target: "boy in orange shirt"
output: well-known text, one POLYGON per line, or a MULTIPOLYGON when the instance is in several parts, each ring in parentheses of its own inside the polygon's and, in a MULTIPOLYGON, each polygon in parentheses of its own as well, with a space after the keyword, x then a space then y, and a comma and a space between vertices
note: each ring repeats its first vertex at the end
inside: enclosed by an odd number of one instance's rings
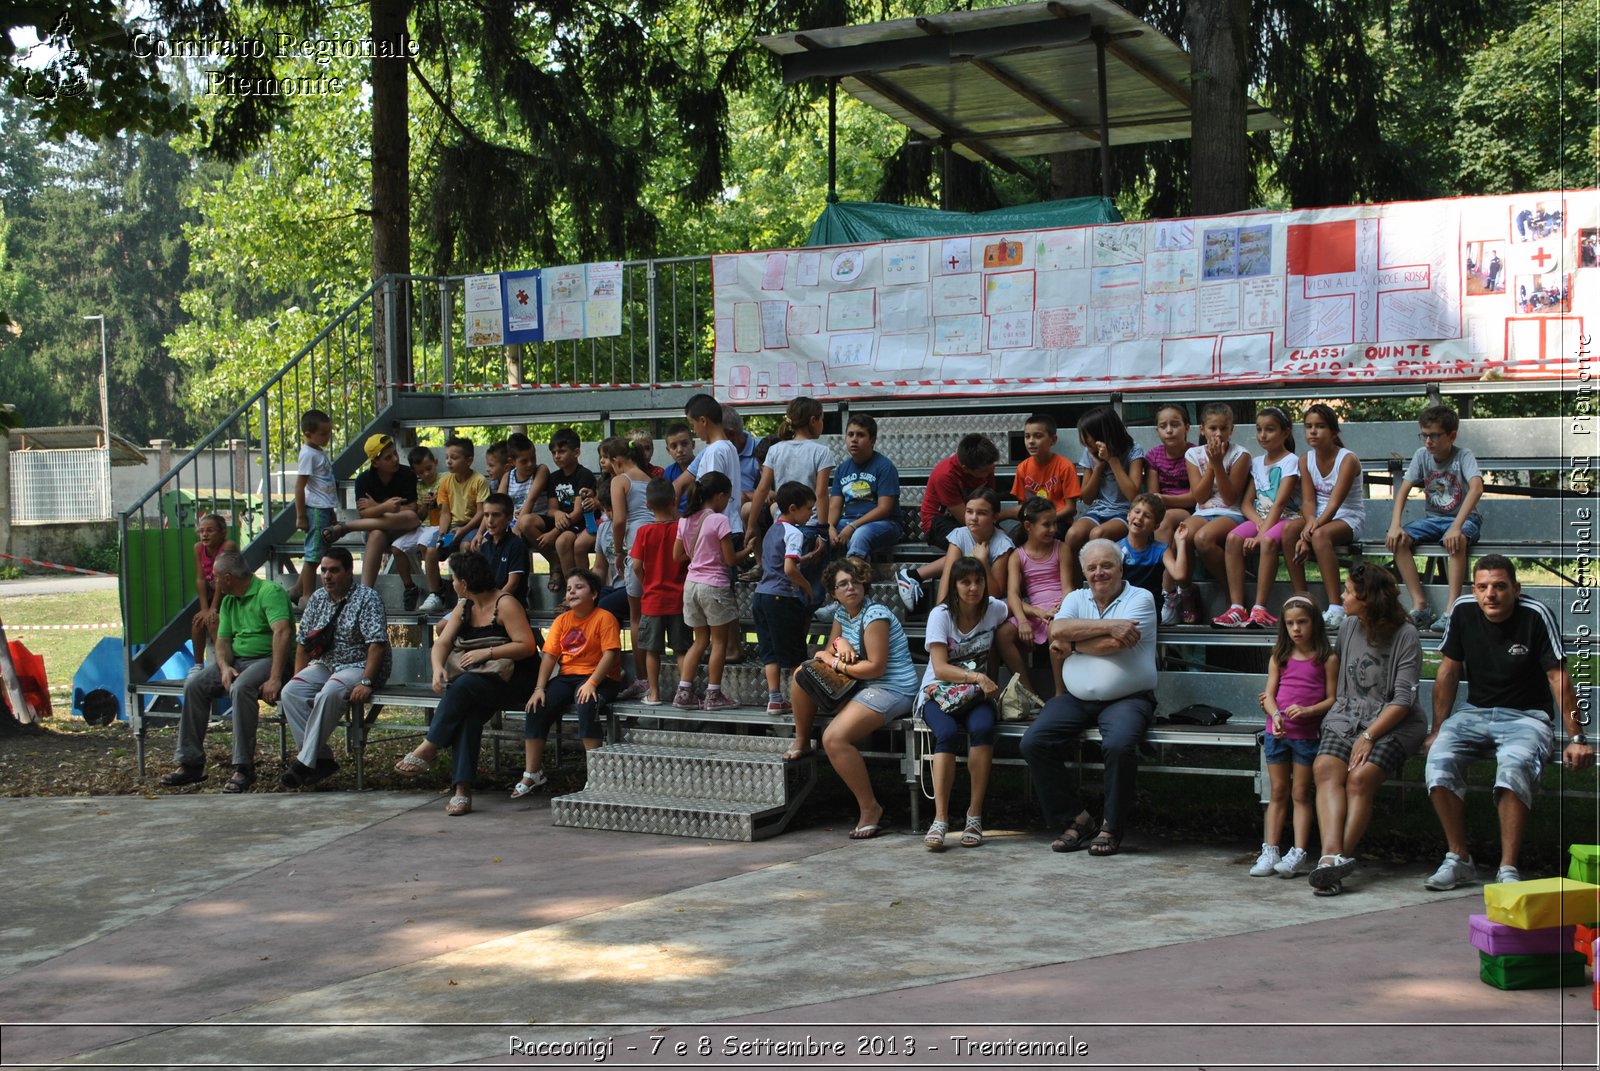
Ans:
POLYGON ((1048 414, 1036 413, 1027 418, 1024 427, 1024 444, 1029 456, 1018 464, 1010 494, 1017 504, 1005 508, 1000 515, 1000 520, 1015 520, 1020 518, 1023 504, 1032 496, 1047 497, 1056 509, 1057 538, 1063 540, 1073 520, 1080 493, 1079 477, 1075 465, 1054 452, 1057 436, 1056 421, 1048 414))

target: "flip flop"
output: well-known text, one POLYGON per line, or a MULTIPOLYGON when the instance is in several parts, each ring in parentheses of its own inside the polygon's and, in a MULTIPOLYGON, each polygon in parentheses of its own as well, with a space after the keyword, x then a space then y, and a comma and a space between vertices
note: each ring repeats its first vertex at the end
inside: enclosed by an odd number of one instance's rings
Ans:
POLYGON ((801 760, 812 755, 815 749, 809 747, 803 750, 791 749, 785 752, 783 757, 785 762, 801 760))
POLYGON ((862 840, 873 839, 880 835, 881 830, 879 825, 875 823, 856 827, 848 835, 848 839, 855 840, 862 840))
POLYGON ((449 816, 462 816, 472 812, 472 802, 471 797, 458 795, 452 797, 448 803, 445 812, 449 816))
POLYGON ((394 767, 394 771, 402 776, 411 777, 419 776, 431 768, 433 762, 424 760, 413 751, 398 760, 394 767))
POLYGON ((329 546, 338 542, 349 531, 341 522, 322 529, 321 536, 325 546, 329 546))

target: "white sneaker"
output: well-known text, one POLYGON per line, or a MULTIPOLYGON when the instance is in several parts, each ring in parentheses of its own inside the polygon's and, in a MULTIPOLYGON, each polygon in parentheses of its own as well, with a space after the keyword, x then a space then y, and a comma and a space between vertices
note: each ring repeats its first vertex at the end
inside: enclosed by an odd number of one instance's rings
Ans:
POLYGON ((896 575, 896 581, 898 593, 905 608, 908 613, 915 610, 923 594, 921 582, 909 568, 903 568, 896 575))
POLYGON ((1275 868, 1281 858, 1278 846, 1263 843, 1260 853, 1249 872, 1250 876, 1269 876, 1275 872, 1275 868))
POLYGON ((430 593, 419 607, 419 612, 430 614, 438 613, 445 607, 441 596, 437 593, 430 593))
POLYGON ((1332 631, 1337 630, 1346 618, 1346 614, 1342 607, 1337 605, 1329 608, 1323 615, 1324 624, 1326 629, 1332 631))
POLYGON ((1446 891, 1451 890, 1462 884, 1471 884, 1477 881, 1476 869, 1470 857, 1464 859, 1452 852, 1447 852, 1442 863, 1436 872, 1424 881, 1424 888, 1435 891, 1446 891))
POLYGON ((1292 847, 1274 867, 1274 871, 1282 878, 1290 879, 1309 872, 1312 865, 1305 851, 1297 847, 1292 847))
POLYGON ((1496 879, 1496 883, 1512 883, 1521 881, 1520 873, 1517 867, 1509 865, 1503 865, 1498 868, 1496 879))
POLYGON ((1164 592, 1162 602, 1159 621, 1160 624, 1170 626, 1178 624, 1182 600, 1181 596, 1177 590, 1164 592))

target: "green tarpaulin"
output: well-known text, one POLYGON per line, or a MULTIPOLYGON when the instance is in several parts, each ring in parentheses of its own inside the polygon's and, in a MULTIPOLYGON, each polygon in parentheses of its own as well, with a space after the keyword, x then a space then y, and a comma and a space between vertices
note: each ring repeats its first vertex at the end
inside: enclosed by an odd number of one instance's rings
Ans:
POLYGON ((1121 222, 1122 218, 1109 198, 1089 197, 1037 203, 976 213, 955 212, 878 203, 841 202, 828 205, 810 230, 807 246, 828 246, 905 239, 1043 229, 1121 222))

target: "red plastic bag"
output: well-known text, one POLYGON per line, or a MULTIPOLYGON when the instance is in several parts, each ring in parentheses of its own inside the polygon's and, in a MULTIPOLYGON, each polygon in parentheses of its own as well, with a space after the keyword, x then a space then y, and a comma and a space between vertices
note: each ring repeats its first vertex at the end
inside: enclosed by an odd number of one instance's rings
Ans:
POLYGON ((52 713, 49 688, 44 661, 42 657, 33 653, 20 641, 8 641, 7 646, 13 666, 18 677, 24 698, 37 718, 48 718, 52 713))

